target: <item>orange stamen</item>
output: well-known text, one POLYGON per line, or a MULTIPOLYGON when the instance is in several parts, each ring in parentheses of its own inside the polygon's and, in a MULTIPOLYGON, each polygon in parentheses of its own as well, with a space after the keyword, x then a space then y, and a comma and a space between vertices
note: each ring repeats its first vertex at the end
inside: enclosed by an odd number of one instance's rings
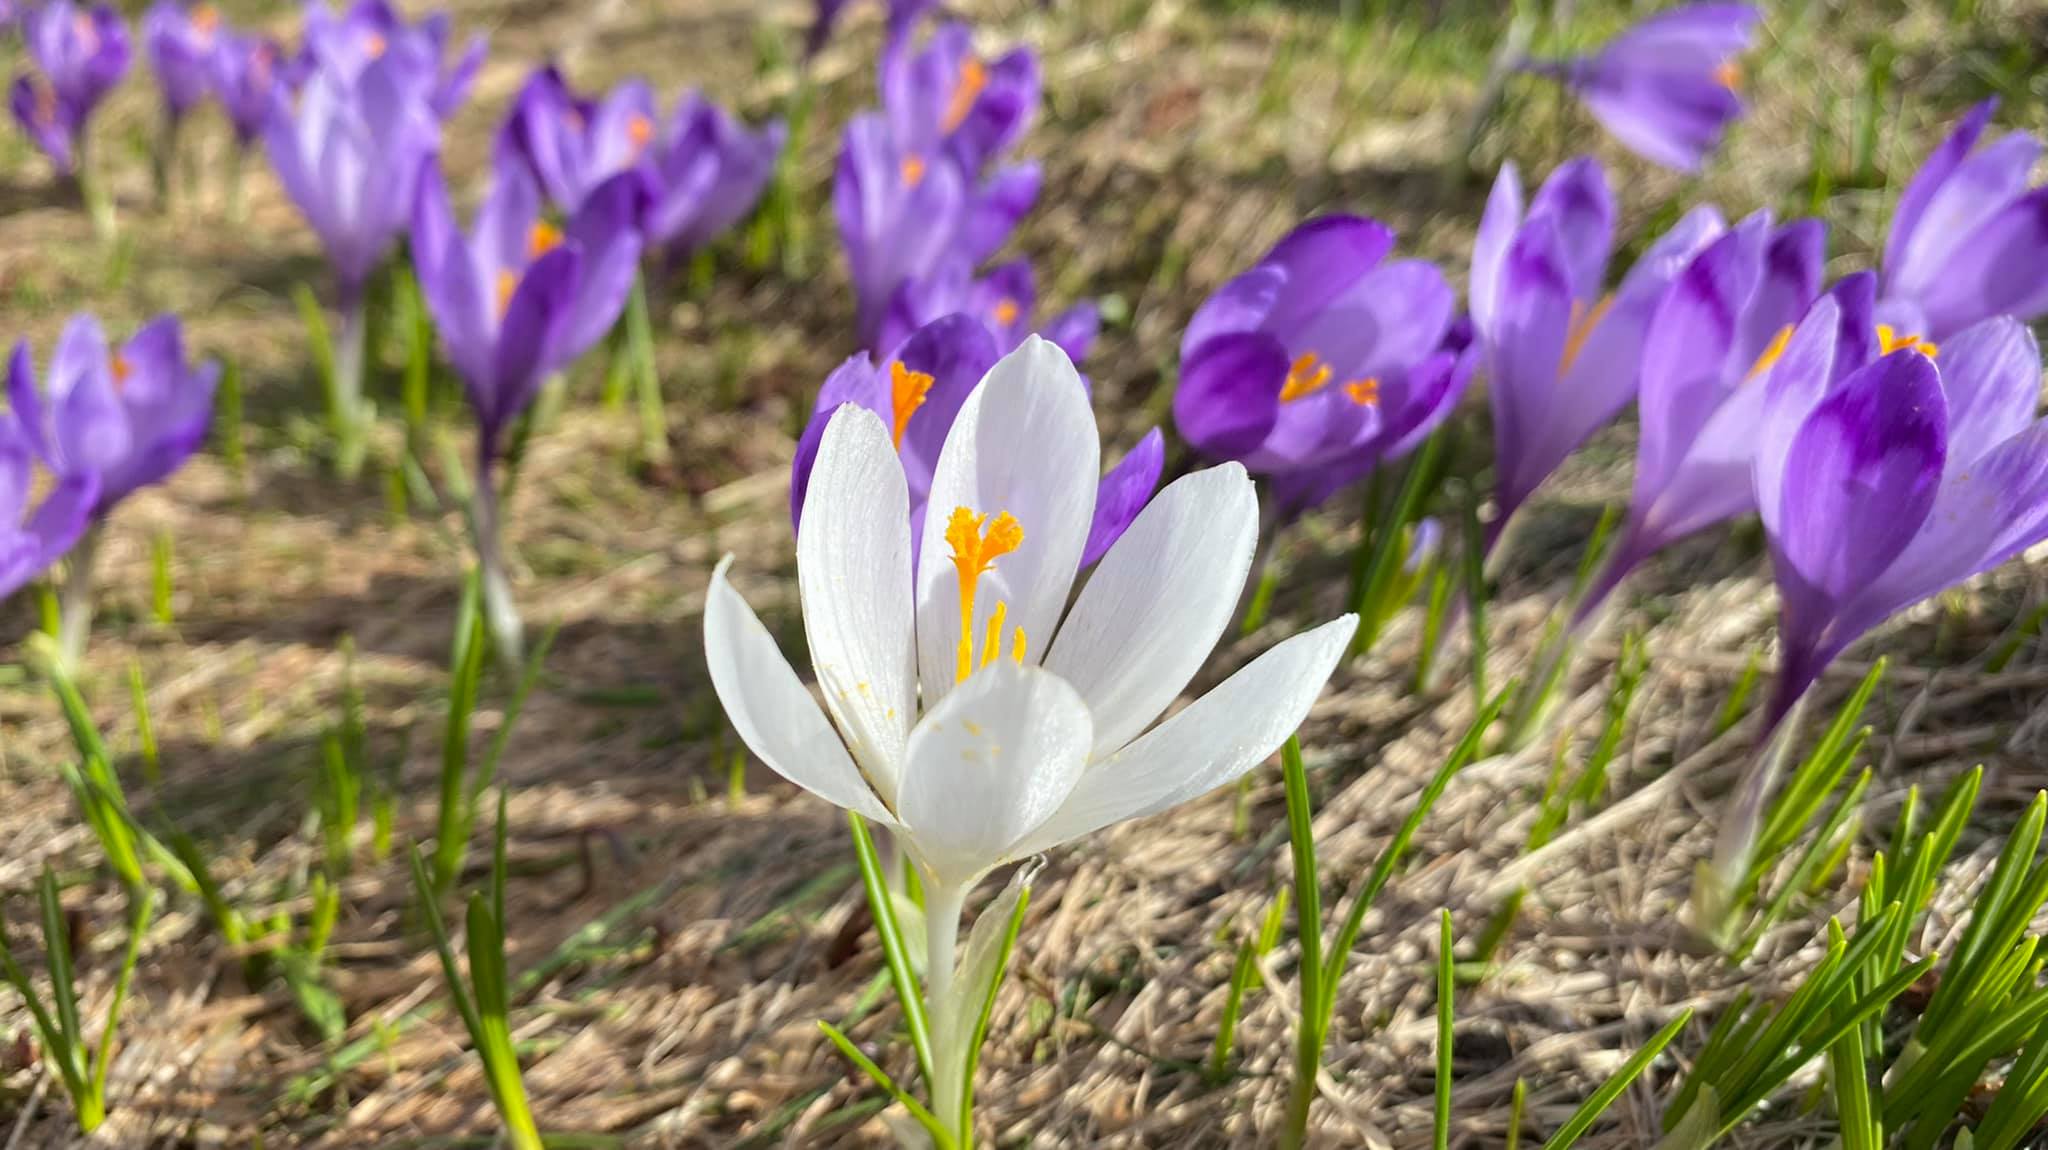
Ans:
POLYGON ((1900 350, 1917 350, 1930 358, 1939 357, 1939 345, 1917 334, 1901 334, 1888 324, 1878 324, 1876 329, 1879 339, 1881 353, 1887 355, 1900 350))
POLYGON ((373 60, 381 58, 389 48, 386 38, 381 34, 373 31, 369 33, 365 46, 366 55, 373 60))
POLYGON ((1795 330, 1794 325, 1786 325, 1777 332, 1770 343, 1757 358, 1744 379, 1744 383, 1755 379, 1769 371, 1781 358, 1795 330))
POLYGON ((1284 381, 1279 398, 1280 402, 1287 403, 1312 395, 1327 385, 1332 377, 1332 368, 1322 363, 1314 352, 1306 352, 1294 360, 1284 381))
POLYGON ((915 188, 922 182, 927 170, 927 165, 921 156, 913 154, 907 156, 901 161, 900 170, 901 178, 908 187, 915 188))
POLYGON ((1355 403, 1361 406, 1378 406, 1381 384, 1375 376, 1349 382, 1344 387, 1345 394, 1355 403))
POLYGON ((1730 59, 1715 69, 1713 77, 1716 82, 1731 91, 1736 91, 1740 89, 1743 76, 1740 65, 1737 61, 1730 59))
POLYGON ((1008 297, 1004 297, 997 302, 993 309, 993 317, 999 326, 1007 326, 1014 323, 1021 313, 1021 308, 1017 301, 1008 297))
POLYGON ((497 273, 496 291, 497 314, 502 319, 507 312, 520 280, 518 273, 508 269, 502 269, 497 273))
POLYGON ((219 12, 211 4, 201 4, 191 9, 190 22, 195 31, 203 37, 209 37, 217 28, 220 22, 219 12))
POLYGON ((894 444, 899 451, 910 419, 925 402, 935 378, 927 373, 911 371, 899 361, 891 364, 892 435, 894 444))
POLYGON ((116 354, 112 359, 110 365, 113 384, 117 391, 122 389, 133 374, 133 368, 131 363, 124 355, 116 354))
POLYGON ((560 245, 563 240, 563 234, 558 228, 544 221, 538 221, 532 225, 528 235, 527 254, 529 260, 537 259, 560 245))
MULTIPOLYGON (((961 635, 957 649, 956 681, 964 681, 974 669, 973 630, 975 596, 979 577, 992 569, 997 559, 1016 550, 1023 541, 1023 531, 1016 519, 1006 511, 993 516, 978 515, 962 505, 954 509, 949 518, 944 537, 951 550, 951 560, 958 574, 961 608, 961 635)), ((1006 608, 999 603, 992 619, 1000 621, 1006 608)), ((1023 650, 1020 634, 1017 651, 1023 650)), ((999 635, 999 623, 993 634, 999 635)))
POLYGON ((653 123, 647 116, 635 114, 627 123, 626 130, 633 156, 637 157, 646 150, 653 137, 653 123))
POLYGON ((988 82, 987 68, 978 57, 970 55, 963 62, 942 123, 942 132, 951 133, 961 125, 970 113, 988 82))
POLYGON ((1592 332, 1603 319, 1614 303, 1613 294, 1607 294, 1589 308, 1576 300, 1573 305, 1565 344, 1559 366, 1559 372, 1568 371, 1583 349, 1592 332))

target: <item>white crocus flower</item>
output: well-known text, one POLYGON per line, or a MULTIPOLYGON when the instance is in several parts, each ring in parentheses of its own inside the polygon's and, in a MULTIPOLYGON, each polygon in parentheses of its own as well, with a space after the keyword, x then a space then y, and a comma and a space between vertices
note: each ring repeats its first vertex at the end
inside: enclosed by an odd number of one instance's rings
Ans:
MULTIPOLYGON (((703 617, 710 676, 732 724, 755 755, 786 779, 828 801, 892 829, 923 877, 934 1028, 944 1033, 960 907, 969 888, 992 869, 1124 820, 1159 812, 1233 781, 1271 754, 1299 726, 1345 649, 1356 623, 1350 614, 1278 645, 1191 706, 1154 725, 1202 665, 1233 615, 1255 548, 1259 518, 1253 483, 1235 462, 1185 476, 1158 494, 1106 556, 1067 611, 1093 512, 1101 450, 1084 386, 1064 352, 1035 336, 994 366, 963 406, 936 463, 914 579, 907 482, 887 425, 859 405, 845 405, 826 428, 803 510, 797 570, 804 622, 825 712, 726 577, 730 557, 714 572, 703 617)), ((957 1105, 958 1082, 933 1084, 941 1117, 957 1105)))

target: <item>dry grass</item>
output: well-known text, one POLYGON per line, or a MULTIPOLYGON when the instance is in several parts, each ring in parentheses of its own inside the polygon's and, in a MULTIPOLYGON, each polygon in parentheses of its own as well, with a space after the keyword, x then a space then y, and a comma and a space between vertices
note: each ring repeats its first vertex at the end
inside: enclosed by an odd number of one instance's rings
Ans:
MULTIPOLYGON (((746 796, 728 801, 696 623, 710 562, 734 551, 742 589, 780 633, 798 635, 785 504, 789 430, 814 385, 847 350, 852 308, 822 208, 836 126, 866 95, 877 31, 867 11, 818 64, 820 121, 799 167, 813 244, 799 278, 724 265, 712 291, 658 319, 678 468, 635 475, 629 420, 580 399, 537 446, 511 520, 528 618, 563 629, 504 767, 513 822, 512 967, 546 971, 514 1013, 542 1126, 650 1146, 883 1146, 871 1096, 813 1025, 858 1014, 857 1039, 886 1042, 894 1010, 864 1005, 878 967, 837 813, 756 771, 746 796)), ((154 214, 135 149, 109 146, 129 237, 117 272, 18 141, 0 156, 0 288, 10 328, 45 352, 67 311, 89 306, 120 326, 167 307, 188 315, 200 346, 235 357, 250 379, 250 472, 238 479, 212 453, 121 510, 111 535, 88 687, 115 746, 134 745, 123 680, 131 660, 147 675, 167 781, 134 797, 205 839, 237 896, 260 906, 320 858, 310 811, 319 733, 339 709, 343 636, 353 636, 376 760, 400 778, 399 839, 430 834, 445 655, 464 550, 455 515, 393 517, 375 480, 340 486, 323 475, 291 285, 321 275, 315 246, 267 178, 256 185, 246 226, 226 226, 214 185, 173 220, 154 214), (176 540, 176 624, 149 623, 149 547, 160 531, 176 540)), ((1697 950, 1674 923, 1745 729, 1712 741, 1713 714, 1774 616, 1755 541, 1736 531, 1685 544, 1635 584, 1653 663, 1607 807, 1537 856, 1518 858, 1550 751, 1481 762, 1457 782, 1424 828, 1413 864, 1370 918, 1342 992, 1318 1124, 1328 1145, 1422 1146, 1430 1126, 1433 912, 1449 905, 1468 936, 1516 882, 1532 891, 1499 973, 1459 999, 1455 1145, 1498 1145, 1516 1077, 1530 1080, 1531 1131, 1548 1130, 1657 1026, 1688 1005, 1706 1020, 1742 986, 1768 994, 1799 974, 1843 889, 1775 931, 1739 970, 1697 950)), ((1116 294, 1128 315, 1089 364, 1107 437, 1121 449, 1159 418, 1180 327, 1199 297, 1307 213, 1343 207, 1387 218, 1409 249, 1460 268, 1484 188, 1439 178, 1485 65, 1486 39, 1455 27, 1407 44, 1397 27, 1346 59, 1322 5, 979 1, 965 5, 997 35, 1045 48, 1050 112, 1028 145, 1046 164, 1048 195, 1018 241, 1055 295, 1116 294)), ((1289 874, 1279 776, 1263 771, 1249 785, 1062 851, 1040 881, 982 1070, 982 1114, 1002 1146, 1243 1146, 1269 1144, 1284 1100, 1292 1023, 1286 994, 1257 994, 1242 1024, 1240 1073, 1219 1087, 1201 1077, 1235 946, 1289 874)), ((415 921, 402 865, 362 866, 348 887, 334 980, 370 1053, 302 1102, 289 1089, 331 1065, 281 990, 252 993, 189 901, 153 929, 115 1072, 107 1146, 484 1146, 494 1118, 415 921)), ((2026 75, 2043 12, 1985 2, 1981 31, 1957 40, 1938 5, 1813 5, 1779 16, 1753 82, 1758 111, 1708 177, 1690 184, 1617 156, 1631 235, 1675 197, 1717 197, 1732 213, 1806 203, 1814 119, 1826 113, 1846 137, 1868 47, 1886 34, 1899 46, 1896 106, 1877 171, 1897 181, 1993 60, 2026 75)), ((1983 655, 2041 589, 2019 564, 1961 596, 1917 610, 1874 642, 1898 664, 1879 697, 1873 825, 1882 825, 1909 783, 1938 784, 1980 759, 1991 767, 1986 799, 1936 923, 1944 930, 2008 816, 2041 784, 2041 670, 1984 671, 1983 655)), ((532 60, 559 54, 583 85, 642 71, 667 92, 696 84, 758 116, 782 105, 792 73, 754 66, 764 24, 793 44, 809 5, 738 0, 604 0, 588 5, 462 0, 458 23, 492 30, 494 59, 451 137, 450 165, 475 173, 497 115, 532 60)), ((1347 883, 1366 868, 1471 714, 1461 683, 1424 698, 1407 689, 1414 621, 1402 620, 1374 656, 1342 671, 1307 725, 1325 873, 1347 883)), ((11 920, 25 921, 31 875, 47 859, 74 877, 70 898, 101 936, 88 963, 95 1005, 104 994, 120 903, 50 764, 69 747, 54 706, 19 677, 0 693, 0 884, 11 920)), ((1550 487, 1496 608, 1495 679, 1526 658, 1598 504, 1626 496, 1630 433, 1617 429, 1550 487)), ((1277 619, 1218 654, 1219 670, 1338 610, 1355 517, 1345 500, 1286 540, 1277 619)), ((16 1064, 0 1088, 0 1146, 68 1145, 68 1119, 36 1069, 16 1064)), ((1592 142, 1589 129, 1541 92, 1516 96, 1512 154, 1530 175, 1592 142)), ((1667 1058, 1624 1098, 1590 1146, 1648 1145, 1677 1067, 1667 1058)), ((1881 181, 1828 199, 1842 269, 1864 265, 1889 199, 1881 181)), ((1565 730, 1590 741, 1612 652, 1596 649, 1567 702, 1565 730)), ((1818 1145, 1827 1125, 1786 1106, 1733 1144, 1818 1145)), ((152 110, 139 75, 101 129, 109 142, 138 138, 152 110)), ((1284 945, 1267 966, 1275 986, 1291 987, 1293 957, 1284 945)), ((1508 154, 1508 133, 1482 143, 1483 166, 1508 154)), ((20 602, 4 618, 16 637, 32 622, 20 602)))

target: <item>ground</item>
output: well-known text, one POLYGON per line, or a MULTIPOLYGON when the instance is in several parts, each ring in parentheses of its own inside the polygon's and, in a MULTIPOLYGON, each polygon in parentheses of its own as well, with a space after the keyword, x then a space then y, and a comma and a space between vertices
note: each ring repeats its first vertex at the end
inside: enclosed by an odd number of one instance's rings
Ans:
MULTIPOLYGON (((818 1034, 817 1019, 844 1021, 873 1049, 894 1032, 841 815, 755 767, 729 789, 731 746, 703 671, 698 616, 711 563, 732 552, 739 587, 791 647, 799 637, 785 476, 810 393, 851 347, 852 304, 825 208, 838 124, 870 97, 880 6, 853 4, 845 33, 814 63, 815 109, 791 178, 797 239, 757 260, 740 241, 720 250, 707 288, 674 296, 655 319, 673 462, 643 466, 633 418, 597 402, 598 363, 576 377, 564 415, 537 440, 510 519, 521 601, 534 632, 561 628, 500 770, 511 808, 511 968, 532 973, 512 1017, 541 1124, 573 1146, 885 1146, 878 1096, 818 1034)), ((224 136, 210 120, 192 142, 198 174, 168 217, 154 207, 144 157, 156 106, 140 67, 96 129, 124 230, 108 250, 16 135, 0 147, 0 315, 44 357, 69 312, 90 308, 119 330, 166 308, 187 316, 195 344, 240 366, 247 414, 170 484, 132 499, 112 521, 85 685, 142 818, 175 818, 249 906, 291 901, 322 850, 311 820, 322 733, 340 717, 350 640, 376 769, 395 780, 397 842, 431 836, 449 641, 466 550, 457 514, 388 494, 400 436, 386 429, 361 480, 330 477, 293 286, 328 290, 315 242, 256 161, 245 223, 226 216, 224 136), (163 782, 143 777, 127 683, 132 666, 146 682, 163 782), (150 556, 171 545, 171 620, 155 617, 150 556)), ((1645 631, 1651 667, 1605 800, 1542 853, 1522 851, 1553 747, 1482 760, 1452 784, 1363 933, 1343 989, 1316 1126, 1328 1145, 1421 1146, 1430 1131, 1436 910, 1447 906, 1467 939, 1518 883, 1531 894, 1493 974, 1459 994, 1453 1144, 1499 1145, 1515 1079, 1529 1081, 1529 1135, 1546 1133, 1658 1026, 1688 1005, 1701 1017, 1583 1145, 1647 1146, 1688 1051, 1737 991, 1779 992, 1814 958, 1826 914, 1849 907, 1868 849, 1735 966, 1691 942, 1677 916, 1749 727, 1714 737, 1716 711, 1774 624, 1774 597, 1753 528, 1685 543, 1636 579, 1621 617, 1569 685, 1561 728, 1575 757, 1595 738, 1621 628, 1645 631)), ((962 5, 992 45, 1020 39, 1046 52, 1046 113, 1024 148, 1046 165, 1046 195, 1017 239, 1055 303, 1104 296, 1111 321, 1087 366, 1111 457, 1166 415, 1179 332, 1201 297, 1305 215, 1340 209, 1375 214, 1459 280, 1487 182, 1464 172, 1466 127, 1502 24, 1495 3, 1361 4, 1351 27, 1324 3, 974 0, 962 5)), ((1242 1022, 1239 1071, 1219 1084, 1202 1076, 1236 946, 1290 875, 1279 771, 1262 768, 1247 785, 1058 851, 1038 882, 980 1076, 982 1122, 1004 1147, 1270 1145, 1284 1103, 1293 1029, 1289 994, 1255 993, 1242 1022)), ((402 856, 375 857, 367 825, 335 941, 332 980, 352 1020, 347 1041, 320 1042, 280 988, 251 991, 192 899, 175 899, 150 931, 115 1070, 106 1146, 486 1146, 495 1117, 416 917, 402 856)), ((2008 125, 2041 125, 2042 5, 1781 5, 1747 74, 1754 113, 1702 178, 1673 177, 1619 153, 1552 91, 1520 82, 1468 161, 1485 173, 1511 157, 1531 179, 1579 149, 1594 148, 1617 175, 1631 250, 1681 202, 1827 216, 1834 273, 1868 266, 1899 184, 1962 106, 1999 93, 2008 125)), ((1925 945, 1936 947, 2019 807, 2045 782, 2034 644, 1994 674, 1989 658, 2041 594, 2032 566, 2016 564, 1889 627, 1835 670, 1825 692, 1842 695, 1878 652, 1894 662, 1874 705, 1869 839, 1880 842, 1908 784, 1936 787, 1981 760, 1987 791, 1925 945)), ((459 1, 457 26, 490 32, 493 55, 446 152, 458 184, 480 172, 498 116, 530 66, 553 54, 584 87, 644 73, 667 95, 695 85, 757 119, 788 109, 808 4, 763 0, 459 1)), ((1413 611, 1366 657, 1343 668, 1304 728, 1326 880, 1347 887, 1363 874, 1473 713, 1458 641, 1441 687, 1412 689, 1413 611)), ((15 664, 0 691, 0 885, 16 942, 29 936, 37 869, 57 866, 85 936, 89 1011, 105 1002, 123 903, 54 768, 71 744, 52 700, 15 664)), ((1632 432, 1606 432, 1546 489, 1494 605, 1493 679, 1521 670, 1601 505, 1626 498, 1632 432)), ((1342 607, 1358 502, 1347 494, 1284 538, 1272 619, 1221 649, 1204 682, 1342 607)), ((69 1144, 69 1117, 50 1083, 17 1058, 0 1097, 7 1148, 69 1144)), ((1789 1098, 1732 1143, 1815 1145, 1829 1128, 1789 1098)), ((1621 23, 1617 5, 1584 3, 1568 39, 1590 43, 1621 23)), ((1477 478, 1488 454, 1475 395, 1456 467, 1477 478)), ((0 613, 8 640, 36 624, 27 594, 0 613)), ((230 3, 228 15, 290 30, 289 15, 230 3)), ((491 679, 480 725, 497 723, 511 684, 491 679)), ((1265 968, 1291 992, 1294 951, 1284 943, 1265 968)), ((445 407, 447 436, 463 441, 463 411, 445 407)), ((10 993, 5 1032, 28 1032, 10 993)), ((464 884, 480 884, 481 829, 464 884)))

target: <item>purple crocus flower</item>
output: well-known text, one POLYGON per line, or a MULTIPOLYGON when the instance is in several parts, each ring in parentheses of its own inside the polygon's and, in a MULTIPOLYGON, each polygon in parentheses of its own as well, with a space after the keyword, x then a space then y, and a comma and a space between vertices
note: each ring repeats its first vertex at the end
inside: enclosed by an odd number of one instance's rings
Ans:
POLYGON ((655 137, 655 95, 645 81, 629 80, 598 99, 583 98, 571 90, 558 70, 548 65, 535 71, 520 91, 497 140, 499 166, 511 160, 527 166, 548 196, 563 212, 574 212, 594 188, 618 173, 642 167, 655 137))
POLYGON ((1997 103, 1991 99, 1975 107, 1925 162, 1901 195, 1885 251, 1881 317, 1898 329, 1925 333, 1939 341, 1984 319, 2005 313, 2029 321, 2048 313, 2048 187, 2029 188, 2029 175, 2041 152, 2040 140, 2017 131, 1979 145, 1997 103))
POLYGON ((1035 278, 1029 260, 1019 259, 997 265, 978 279, 965 259, 949 260, 926 278, 905 283, 892 301, 877 341, 880 346, 897 346, 920 328, 947 315, 964 312, 977 318, 991 331, 1003 353, 1020 346, 1027 335, 1038 334, 1056 344, 1076 363, 1086 358, 1100 329, 1099 309, 1093 301, 1083 301, 1048 319, 1042 327, 1037 326, 1035 278))
POLYGON ((1820 291, 1825 255, 1825 226, 1817 220, 1801 220, 1774 229, 1767 212, 1751 216, 1702 250, 1683 270, 1648 322, 1640 362, 1640 433, 1630 517, 1600 575, 1578 604, 1575 617, 1586 620, 1637 565, 1670 543, 1752 509, 1751 464, 1763 415, 1764 378, 1820 291))
POLYGON ((1396 239, 1391 229, 1365 216, 1333 215, 1310 220, 1290 232, 1253 267, 1224 284, 1196 312, 1183 335, 1180 383, 1174 399, 1175 420, 1184 438, 1206 457, 1241 460, 1251 472, 1289 481, 1286 514, 1297 514, 1387 458, 1405 453, 1450 412, 1463 390, 1474 356, 1444 347, 1455 309, 1455 295, 1437 267, 1420 260, 1387 261, 1396 239))
POLYGON ((1528 61, 1525 69, 1555 77, 1576 93, 1589 112, 1626 147, 1652 162, 1681 171, 1695 171, 1719 143, 1726 126, 1744 113, 1735 58, 1749 47, 1761 13, 1747 4, 1693 3, 1654 14, 1619 35, 1593 55, 1562 61, 1528 61))
POLYGON ((28 342, 18 342, 9 365, 8 393, 11 410, 32 452, 58 477, 96 476, 98 489, 90 510, 100 518, 134 490, 164 481, 198 449, 208 429, 219 365, 211 361, 193 364, 186 359, 181 328, 176 316, 164 315, 143 326, 118 352, 111 352, 98 320, 82 314, 68 322, 52 355, 45 387, 39 390, 28 342))
POLYGON ((870 112, 853 118, 846 129, 834 182, 834 213, 856 291, 859 335, 866 346, 881 347, 881 331, 897 295, 905 285, 934 275, 950 260, 977 267, 1000 247, 1037 200, 1042 175, 1035 164, 1006 167, 978 184, 948 154, 929 154, 902 145, 886 118, 870 112))
POLYGON ((176 123, 200 101, 208 90, 210 58, 216 49, 220 22, 218 11, 204 3, 188 10, 181 0, 159 0, 148 9, 143 22, 144 48, 166 103, 170 121, 176 123))
POLYGON ((1586 438, 1620 412, 1635 395, 1645 329, 1672 282, 1700 247, 1724 230, 1718 212, 1711 206, 1696 207, 1650 247, 1613 293, 1602 295, 1616 210, 1602 170, 1591 158, 1577 158, 1554 171, 1524 213, 1520 184, 1512 164, 1504 167, 1493 189, 1475 240, 1469 290, 1472 319, 1493 406, 1499 515, 1494 525, 1495 539, 1528 497, 1586 438))
POLYGON ((436 116, 444 121, 462 105, 484 59, 487 46, 484 36, 473 36, 455 62, 443 66, 452 29, 449 13, 438 10, 417 23, 410 23, 386 0, 357 0, 339 15, 319 1, 307 6, 303 53, 307 72, 326 70, 350 83, 388 56, 397 56, 428 78, 428 101, 436 116))
POLYGON ((0 599, 5 599, 54 564, 77 544, 90 522, 92 505, 97 495, 98 477, 90 472, 60 478, 32 512, 29 507, 33 476, 33 450, 13 413, 0 414, 0 599))
POLYGON ((439 126, 428 104, 422 75, 399 54, 389 52, 372 63, 354 79, 326 68, 315 68, 294 103, 280 89, 265 134, 268 152, 282 184, 320 238, 339 278, 345 310, 357 300, 369 275, 382 260, 408 219, 422 167, 439 149, 439 126))
POLYGON ((755 208, 770 180, 786 142, 786 126, 778 118, 753 131, 733 115, 693 90, 681 96, 669 126, 657 142, 653 160, 655 198, 647 222, 649 241, 677 258, 687 257, 739 223, 755 208))
POLYGON ((423 293, 451 363, 463 379, 482 426, 478 450, 486 464, 496 455, 504 429, 531 403, 542 383, 598 341, 618 319, 637 273, 641 244, 638 221, 645 207, 645 187, 634 172, 621 172, 591 191, 561 230, 543 220, 540 186, 522 166, 500 162, 486 199, 467 236, 459 230, 443 178, 430 166, 422 177, 412 224, 412 247, 423 293))
POLYGON ((2025 326, 2008 316, 1983 321, 1938 344, 1844 338, 1859 326, 1843 320, 1844 305, 1833 295, 1818 303, 1790 340, 1769 378, 1754 470, 1756 497, 1769 540, 1780 597, 1780 672, 1767 717, 1771 726, 1780 721, 1839 653, 1894 613, 1991 568, 2048 537, 2048 423, 2036 418, 2042 371, 2038 347, 2025 326), (1893 342, 1898 349, 1868 358, 1893 342))
POLYGON ((211 90, 226 114, 238 144, 245 149, 259 138, 278 101, 277 94, 285 63, 283 47, 273 39, 232 31, 222 32, 207 60, 211 90))
MULTIPOLYGON (((929 492, 940 449, 964 402, 1002 356, 997 339, 981 322, 969 315, 952 315, 921 328, 878 365, 866 352, 854 355, 831 374, 821 388, 814 413, 800 441, 792 471, 791 515, 798 527, 810 476, 826 426, 840 406, 853 403, 876 413, 890 426, 909 486, 912 537, 921 531, 929 492)), ((1155 428, 1102 479, 1083 563, 1093 563, 1122 535, 1156 488, 1164 463, 1163 439, 1155 428)))
POLYGON ((975 174, 1014 145, 1029 128, 1039 106, 1041 91, 1040 69, 1036 54, 1020 46, 990 62, 974 51, 971 31, 965 24, 950 23, 938 29, 922 48, 913 49, 907 34, 894 37, 883 55, 880 82, 881 102, 890 121, 895 138, 914 153, 929 157, 943 152, 950 155, 963 172, 975 174))
POLYGON ((131 51, 127 28, 117 9, 104 2, 86 10, 67 0, 51 0, 23 15, 24 36, 35 69, 16 78, 11 91, 11 106, 18 123, 63 175, 76 174, 89 116, 104 97, 119 83, 130 65, 131 51))

